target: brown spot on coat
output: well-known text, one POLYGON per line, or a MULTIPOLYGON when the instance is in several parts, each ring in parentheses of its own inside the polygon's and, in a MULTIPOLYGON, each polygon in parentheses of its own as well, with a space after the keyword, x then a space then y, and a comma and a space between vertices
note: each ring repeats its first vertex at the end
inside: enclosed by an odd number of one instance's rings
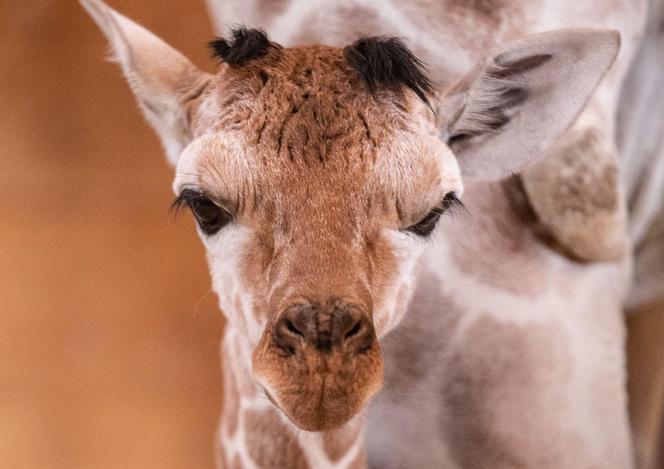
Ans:
POLYGON ((332 462, 336 462, 342 458, 353 446, 357 439, 361 437, 360 426, 354 426, 354 428, 349 428, 346 426, 339 429, 322 433, 323 444, 323 448, 326 453, 332 462))
POLYGON ((246 444, 252 460, 260 467, 280 469, 305 469, 309 467, 307 460, 296 438, 287 427, 283 424, 275 411, 271 409, 264 411, 245 410, 244 415, 246 444))
POLYGON ((349 464, 348 469, 365 469, 367 466, 367 453, 365 448, 362 448, 354 460, 349 464))
POLYGON ((499 322, 486 315, 475 321, 467 330, 463 340, 476 346, 458 348, 446 357, 446 376, 443 391, 450 413, 441 424, 454 458, 461 467, 471 467, 479 469, 518 468, 547 468, 574 467, 578 452, 583 452, 583 442, 577 440, 577 435, 573 428, 565 428, 558 415, 567 399, 565 383, 570 377, 573 358, 566 346, 568 341, 560 329, 549 324, 519 325, 499 322), (540 444, 543 434, 557 435, 549 444, 540 444))
POLYGON ((228 469, 243 469, 243 465, 242 465, 240 457, 237 455, 236 455, 228 467, 228 469))
POLYGON ((496 21, 510 3, 509 0, 446 0, 444 8, 465 10, 471 15, 480 15, 485 18, 491 19, 492 21, 496 21))

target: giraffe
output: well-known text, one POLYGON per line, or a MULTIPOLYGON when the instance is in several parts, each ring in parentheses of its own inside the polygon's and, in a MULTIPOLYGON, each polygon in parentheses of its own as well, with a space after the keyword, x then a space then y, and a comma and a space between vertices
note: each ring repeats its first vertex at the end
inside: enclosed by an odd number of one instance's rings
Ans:
POLYGON ((176 205, 191 208, 207 252, 214 287, 228 322, 221 347, 225 386, 218 458, 219 467, 544 467, 633 467, 626 410, 622 311, 631 271, 624 190, 616 175, 617 151, 611 144, 619 85, 625 76, 645 15, 644 2, 607 1, 604 10, 585 2, 533 2, 503 1, 443 2, 445 9, 423 1, 397 6, 390 2, 327 3, 311 2, 211 2, 215 19, 265 26, 273 39, 260 30, 239 28, 210 44, 221 64, 217 75, 205 74, 156 36, 97 0, 81 0, 107 37, 148 121, 154 126, 175 169, 176 205), (414 36, 413 53, 399 39, 381 36, 356 39, 363 34, 414 36), (430 66, 431 82, 418 56, 430 66), (563 27, 577 28, 530 34, 563 27))

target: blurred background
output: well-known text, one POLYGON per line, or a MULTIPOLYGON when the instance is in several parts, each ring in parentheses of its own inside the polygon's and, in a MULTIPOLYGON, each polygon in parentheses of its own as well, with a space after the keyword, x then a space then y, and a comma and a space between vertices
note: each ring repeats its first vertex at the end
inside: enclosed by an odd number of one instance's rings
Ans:
MULTIPOLYGON (((157 139, 142 117, 116 65, 105 60, 108 49, 102 34, 75 0, 0 1, 0 227, 0 468, 204 468, 213 466, 213 438, 222 400, 218 348, 223 322, 212 293, 202 246, 186 211, 176 221, 169 213, 172 174, 157 139)), ((205 45, 213 33, 202 1, 114 0, 113 5, 173 44, 203 69, 214 70, 205 45)))
MULTIPOLYGON (((218 347, 224 323, 212 292, 203 249, 186 210, 177 220, 167 211, 174 196, 171 189, 172 171, 154 134, 145 122, 117 66, 107 61, 108 43, 76 0, 1 0, 0 5, 0 355, 0 468, 93 468, 213 468, 213 439, 221 407, 221 378, 218 347)), ((113 7, 142 24, 181 51, 203 70, 214 71, 206 46, 213 32, 203 1, 113 0, 113 7)), ((643 382, 631 378, 630 393, 661 392, 664 377, 658 375, 659 388, 651 386, 658 362, 644 362, 640 357, 660 353, 662 343, 652 320, 662 322, 660 303, 627 320, 630 331, 641 339, 628 342, 630 369, 642 369, 643 382)), ((652 428, 659 426, 659 410, 635 405, 630 410, 652 428)), ((659 407, 662 400, 650 399, 659 407)))

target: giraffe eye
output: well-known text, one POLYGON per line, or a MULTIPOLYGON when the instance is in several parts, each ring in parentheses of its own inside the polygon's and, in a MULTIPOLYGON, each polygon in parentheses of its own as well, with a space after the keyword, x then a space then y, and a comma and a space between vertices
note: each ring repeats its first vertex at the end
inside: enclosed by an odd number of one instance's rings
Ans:
POLYGON ((183 206, 186 206, 190 208, 202 232, 208 235, 212 235, 216 233, 225 226, 232 220, 232 215, 226 210, 218 206, 203 194, 190 189, 184 189, 173 203, 173 207, 177 210, 183 206))
POLYGON ((406 228, 406 230, 415 234, 419 236, 424 237, 428 236, 434 229, 442 213, 438 207, 436 207, 427 213, 421 220, 414 224, 406 228))
POLYGON ((406 230, 422 237, 429 236, 436 226, 441 216, 445 213, 456 208, 463 208, 463 205, 454 192, 448 192, 439 205, 430 210, 420 221, 406 228, 406 230))

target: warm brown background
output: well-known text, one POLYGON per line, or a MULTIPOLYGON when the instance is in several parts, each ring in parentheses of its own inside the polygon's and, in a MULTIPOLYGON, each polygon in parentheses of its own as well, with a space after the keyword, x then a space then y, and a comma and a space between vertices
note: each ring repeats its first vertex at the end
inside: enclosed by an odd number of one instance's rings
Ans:
MULTIPOLYGON (((209 282, 202 249, 187 214, 175 221, 166 212, 173 196, 170 187, 172 174, 155 136, 145 124, 117 67, 103 60, 107 53, 106 41, 75 0, 0 0, 0 469, 212 468, 213 437, 222 401, 217 347, 223 321, 209 282)), ((205 70, 213 69, 204 46, 212 34, 202 0, 111 0, 112 6, 147 26, 182 51, 205 70)), ((643 329, 649 341, 630 340, 631 366, 657 363, 640 358, 647 355, 641 344, 657 344, 646 316, 631 316, 630 333, 643 329)), ((661 401, 632 399, 634 415, 657 415, 661 401)), ((661 377, 659 387, 632 378, 630 390, 637 396, 661 390, 661 377)), ((644 423, 656 428, 658 419, 649 418, 644 423)), ((653 372, 647 368, 641 376, 651 379, 653 372)))
MULTIPOLYGON (((157 140, 141 116, 116 66, 106 61, 107 45, 96 27, 75 0, 1 0, 0 9, 0 468, 204 468, 213 466, 213 437, 221 403, 218 345, 223 321, 210 287, 203 251, 187 213, 174 221, 169 215, 171 173, 157 140)), ((112 0, 112 5, 155 31, 207 70, 214 68, 203 45, 213 34, 202 1, 112 0)))

